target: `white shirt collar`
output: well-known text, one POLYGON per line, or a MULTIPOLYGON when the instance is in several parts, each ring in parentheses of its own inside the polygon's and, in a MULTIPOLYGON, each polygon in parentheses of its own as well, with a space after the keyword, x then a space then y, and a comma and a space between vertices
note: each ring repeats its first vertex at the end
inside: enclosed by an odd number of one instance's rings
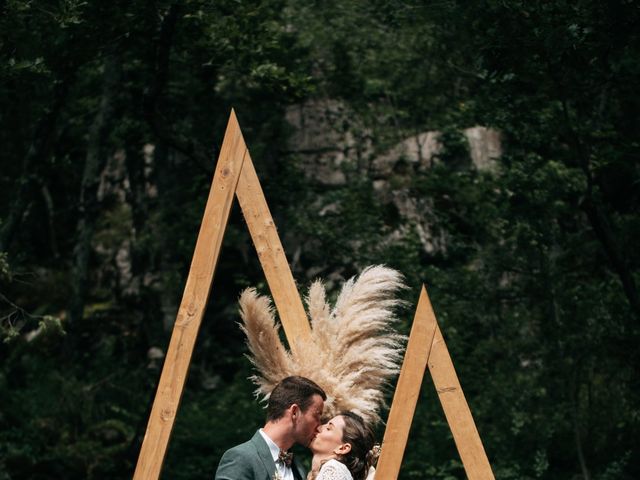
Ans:
POLYGON ((267 444, 272 455, 274 462, 278 460, 280 449, 270 437, 264 432, 262 428, 261 429, 260 427, 259 432, 267 444))
POLYGON ((277 470, 280 474, 283 480, 294 480, 293 471, 291 467, 285 465, 281 462, 277 462, 279 455, 280 449, 270 437, 260 427, 259 432, 265 441, 271 453, 277 470))

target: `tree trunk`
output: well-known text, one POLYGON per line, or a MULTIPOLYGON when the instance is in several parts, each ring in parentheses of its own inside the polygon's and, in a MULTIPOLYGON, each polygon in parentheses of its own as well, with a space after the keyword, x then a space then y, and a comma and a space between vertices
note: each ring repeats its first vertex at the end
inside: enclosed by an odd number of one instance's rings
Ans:
POLYGON ((88 289, 88 275, 91 250, 91 244, 100 207, 97 196, 100 174, 104 168, 109 154, 108 147, 108 140, 114 114, 115 100, 120 80, 121 59, 117 51, 107 54, 104 63, 103 86, 102 95, 98 111, 94 119, 89 132, 88 142, 79 200, 79 218, 77 226, 77 235, 74 250, 74 260, 72 276, 72 296, 69 311, 69 319, 73 322, 82 318, 85 303, 88 289))
POLYGON ((167 12, 163 17, 160 27, 158 40, 150 76, 154 82, 144 96, 144 115, 147 122, 156 137, 173 149, 183 154, 199 168, 208 175, 210 174, 210 158, 217 158, 217 152, 212 153, 197 142, 171 129, 167 124, 161 113, 160 102, 169 79, 170 56, 176 25, 182 14, 179 3, 174 3, 169 8, 167 12))
POLYGON ((39 161, 47 157, 52 147, 56 131, 56 125, 63 107, 66 102, 73 78, 72 74, 56 82, 53 91, 53 101, 51 106, 40 118, 35 129, 34 135, 23 161, 22 171, 12 205, 6 218, 0 227, 0 251, 6 251, 19 227, 22 219, 29 203, 29 198, 32 188, 33 179, 37 176, 35 169, 39 161))
POLYGON ((586 462, 581 431, 580 412, 580 400, 579 396, 580 384, 577 371, 575 371, 571 382, 572 386, 571 397, 572 395, 573 410, 572 414, 575 445, 579 464, 582 474, 582 478, 585 480, 591 480, 591 475, 586 462))
MULTIPOLYGON (((580 206, 585 213, 614 271, 620 280, 624 291, 636 320, 640 321, 640 297, 632 274, 626 262, 623 250, 618 243, 606 213, 598 201, 595 192, 596 184, 589 160, 589 149, 574 128, 567 100, 562 101, 563 114, 569 136, 573 144, 573 148, 587 183, 585 197, 580 206)), ((564 90, 560 82, 556 82, 560 87, 560 91, 564 90)))
POLYGON ((55 259, 59 258, 59 253, 56 236, 54 215, 55 209, 52 196, 48 187, 45 182, 41 182, 40 191, 46 208, 47 216, 47 221, 50 244, 51 252, 55 259))
POLYGON ((637 320, 640 320, 640 300, 635 282, 631 272, 626 263, 624 257, 622 250, 619 246, 611 227, 602 209, 588 196, 581 206, 585 213, 613 268, 621 282, 625 294, 629 302, 631 308, 637 320))

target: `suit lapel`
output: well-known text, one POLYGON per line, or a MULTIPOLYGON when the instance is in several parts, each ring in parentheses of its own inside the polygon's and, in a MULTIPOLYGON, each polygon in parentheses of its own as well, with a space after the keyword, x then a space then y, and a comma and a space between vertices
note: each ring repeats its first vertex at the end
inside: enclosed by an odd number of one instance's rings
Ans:
MULTIPOLYGON (((251 442, 256 450, 258 461, 264 468, 269 480, 273 479, 275 475, 276 467, 269 447, 258 430, 251 439, 251 442)), ((296 480, 306 480, 306 471, 295 455, 292 465, 292 470, 296 480)))
POLYGON ((292 469, 294 476, 297 480, 305 480, 306 476, 306 473, 300 462, 298 460, 296 456, 294 456, 294 459, 292 465, 292 469))
POLYGON ((257 456, 259 463, 263 465, 269 479, 274 478, 276 468, 269 448, 259 431, 257 431, 252 438, 251 442, 254 446, 256 450, 257 456))

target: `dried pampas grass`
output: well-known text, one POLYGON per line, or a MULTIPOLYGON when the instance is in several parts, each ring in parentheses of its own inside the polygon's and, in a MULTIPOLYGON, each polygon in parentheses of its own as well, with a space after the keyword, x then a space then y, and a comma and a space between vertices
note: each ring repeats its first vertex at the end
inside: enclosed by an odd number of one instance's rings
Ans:
POLYGON ((328 397, 325 403, 325 415, 332 416, 346 409, 358 413, 370 424, 380 421, 379 412, 384 402, 384 385, 398 372, 404 349, 405 337, 393 332, 390 327, 397 319, 393 310, 402 302, 394 296, 398 290, 405 287, 401 273, 384 266, 369 266, 357 277, 352 278, 345 283, 333 309, 327 302, 325 288, 321 281, 313 282, 306 297, 312 332, 310 341, 298 340, 296 354, 287 351, 280 341, 279 327, 270 298, 258 295, 253 288, 245 290, 240 297, 241 328, 246 335, 250 353, 249 357, 258 373, 250 378, 257 386, 256 395, 266 401, 277 383, 289 375, 299 375, 312 379, 324 389, 328 397))

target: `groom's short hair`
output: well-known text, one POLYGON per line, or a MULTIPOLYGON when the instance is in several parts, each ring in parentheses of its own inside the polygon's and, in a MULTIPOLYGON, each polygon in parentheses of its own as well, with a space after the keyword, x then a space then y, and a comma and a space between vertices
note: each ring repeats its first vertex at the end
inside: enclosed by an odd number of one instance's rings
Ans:
POLYGON ((272 421, 277 420, 283 417, 287 409, 293 404, 297 404, 304 413, 312 403, 314 395, 318 395, 324 400, 326 400, 326 394, 322 388, 314 382, 306 377, 296 376, 289 376, 280 381, 273 390, 269 398, 267 409, 267 421, 272 421))

